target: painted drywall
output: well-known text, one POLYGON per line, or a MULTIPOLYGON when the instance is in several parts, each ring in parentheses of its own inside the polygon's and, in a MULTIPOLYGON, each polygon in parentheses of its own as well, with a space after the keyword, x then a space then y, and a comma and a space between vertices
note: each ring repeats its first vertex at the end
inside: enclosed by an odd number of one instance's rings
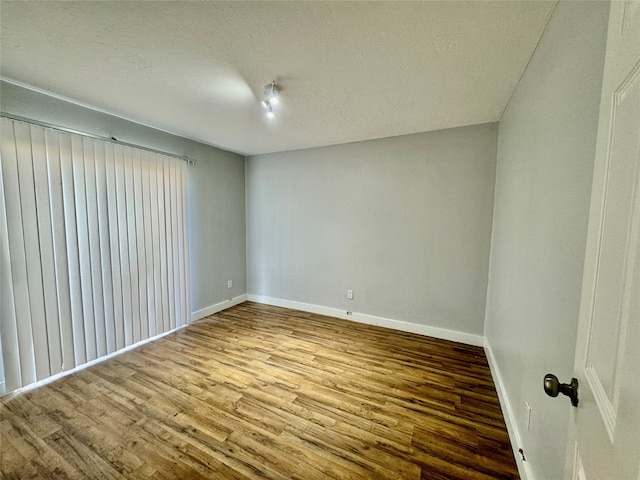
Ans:
POLYGON ((510 406, 513 425, 524 449, 530 478, 541 480, 562 478, 567 426, 571 405, 565 397, 553 399, 544 395, 542 383, 545 373, 554 373, 563 381, 569 381, 572 375, 598 115, 609 4, 602 2, 559 2, 538 47, 500 121, 499 130, 494 217, 485 333, 502 385, 504 395, 510 406), (531 427, 527 429, 526 401, 531 407, 531 427))
POLYGON ((495 171, 497 124, 495 123, 311 149, 249 157, 246 161, 248 292, 253 295, 326 307, 477 335, 483 332, 495 171), (353 300, 347 299, 347 289, 355 291, 353 300))
POLYGON ((200 143, 160 131, 3 81, 0 85, 0 110, 5 113, 35 120, 87 133, 159 150, 178 155, 184 155, 197 160, 197 165, 188 167, 188 202, 190 249, 191 293, 191 310, 196 312, 246 293, 245 228, 244 157, 200 143), (227 280, 233 280, 233 288, 227 288, 227 280))

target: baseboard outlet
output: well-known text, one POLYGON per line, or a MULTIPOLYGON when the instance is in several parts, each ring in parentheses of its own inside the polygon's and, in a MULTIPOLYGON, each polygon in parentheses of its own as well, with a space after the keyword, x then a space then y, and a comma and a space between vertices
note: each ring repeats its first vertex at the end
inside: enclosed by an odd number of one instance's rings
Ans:
POLYGON ((218 303, 204 308, 192 313, 191 316, 191 322, 195 321, 200 319, 214 314, 231 307, 247 301, 247 296, 248 295, 244 294, 228 300, 223 301, 218 303))
POLYGON ((504 381, 489 342, 485 336, 484 349, 497 392, 511 443, 512 448, 517 465, 521 480, 536 480, 528 463, 522 459, 519 449, 523 447, 520 432, 515 421, 515 416, 506 389, 504 381))
POLYGON ((477 335, 436 327, 380 317, 354 312, 348 314, 345 310, 299 302, 252 294, 248 294, 247 299, 254 302, 299 310, 312 313, 334 317, 366 324, 384 327, 396 330, 458 342, 476 346, 484 346, 484 337, 477 335))

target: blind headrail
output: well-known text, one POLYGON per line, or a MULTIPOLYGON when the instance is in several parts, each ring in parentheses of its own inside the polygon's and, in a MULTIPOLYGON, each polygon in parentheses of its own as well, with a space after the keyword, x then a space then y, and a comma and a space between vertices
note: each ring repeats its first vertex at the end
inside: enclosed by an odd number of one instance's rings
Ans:
POLYGON ((130 147, 164 155, 183 160, 189 165, 195 165, 197 160, 187 157, 147 147, 126 142, 120 141, 112 137, 110 138, 64 127, 36 120, 15 115, 4 112, 0 112, 0 117, 4 117, 9 119, 23 122, 64 132, 79 135, 104 141, 119 145, 130 147))

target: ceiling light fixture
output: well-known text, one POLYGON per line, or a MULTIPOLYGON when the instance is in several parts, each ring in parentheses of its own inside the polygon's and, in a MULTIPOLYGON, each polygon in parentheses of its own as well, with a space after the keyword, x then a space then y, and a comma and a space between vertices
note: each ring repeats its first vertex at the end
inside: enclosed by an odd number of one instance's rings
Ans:
POLYGON ((272 105, 277 105, 279 102, 279 97, 280 87, 276 85, 275 80, 270 83, 264 87, 264 94, 266 98, 267 96, 267 101, 272 105))
POLYGON ((266 110, 267 110, 266 114, 267 118, 272 119, 275 117, 273 107, 279 104, 279 99, 280 87, 274 83, 276 81, 272 81, 271 83, 264 86, 263 92, 265 99, 261 103, 266 110))

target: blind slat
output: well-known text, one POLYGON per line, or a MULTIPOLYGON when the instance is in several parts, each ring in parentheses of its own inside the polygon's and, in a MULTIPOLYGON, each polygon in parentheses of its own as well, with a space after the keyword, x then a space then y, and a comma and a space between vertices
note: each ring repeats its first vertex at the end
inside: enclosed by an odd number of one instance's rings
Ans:
POLYGON ((111 264, 104 270, 109 270, 111 277, 113 309, 113 352, 124 347, 123 298, 120 256, 120 242, 119 231, 120 227, 118 207, 118 197, 116 175, 116 156, 113 144, 105 143, 105 150, 106 178, 107 202, 107 210, 109 226, 109 244, 111 264))
POLYGON ((82 296, 77 220, 73 159, 71 136, 60 134, 59 139, 62 185, 62 192, 64 208, 65 233, 67 256, 67 264, 69 279, 69 296, 71 307, 72 326, 75 362, 75 366, 80 365, 87 362, 87 355, 86 338, 84 326, 84 310, 82 296))
POLYGON ((126 197, 127 207, 126 211, 127 219, 127 237, 126 241, 129 248, 129 260, 128 269, 130 277, 131 300, 132 310, 130 319, 129 319, 131 331, 131 343, 136 343, 141 340, 140 333, 140 324, 139 285, 138 278, 139 260, 137 254, 136 219, 135 187, 134 168, 134 158, 135 152, 127 149, 125 152, 125 169, 126 197))
POLYGON ((148 338, 149 333, 148 324, 147 288, 146 283, 146 261, 145 242, 144 219, 143 191, 142 182, 142 161, 141 156, 146 152, 136 151, 133 160, 134 195, 135 209, 135 231, 137 252, 138 278, 138 298, 139 314, 137 323, 139 331, 140 338, 148 338))
POLYGON ((50 210, 53 240, 54 274, 55 278, 62 360, 61 370, 68 370, 76 366, 73 330, 70 287, 69 278, 68 261, 65 227, 64 202, 62 172, 59 137, 57 132, 50 130, 45 130, 45 138, 50 198, 50 210))
POLYGON ((74 188, 76 212, 76 223, 78 239, 78 254, 80 270, 80 286, 82 302, 83 328, 85 338, 86 354, 88 362, 97 358, 97 348, 95 327, 91 265, 91 257, 88 222, 85 164, 84 151, 81 137, 73 136, 71 138, 74 188))
POLYGON ((123 312, 122 324, 124 336, 124 347, 133 344, 133 333, 132 318, 133 314, 132 303, 131 276, 128 266, 130 263, 128 237, 127 201, 126 170, 126 162, 124 149, 116 145, 115 150, 116 181, 118 229, 119 234, 121 277, 122 292, 123 312))
POLYGON ((183 219, 182 223, 179 227, 179 235, 182 235, 184 244, 183 255, 181 262, 181 269, 185 280, 184 284, 184 288, 181 293, 184 299, 184 307, 183 312, 184 324, 191 323, 191 300, 190 269, 189 231, 188 210, 188 195, 187 170, 184 165, 180 165, 180 170, 182 177, 182 182, 179 191, 179 196, 182 203, 183 219))
POLYGON ((111 225, 108 214, 107 185, 107 163, 105 153, 106 143, 93 140, 95 159, 97 214, 97 221, 99 229, 100 270, 99 275, 101 276, 103 309, 101 331, 104 336, 104 353, 111 353, 116 350, 115 345, 114 308, 112 277, 110 271, 111 263, 110 234, 111 225))
MULTIPOLYGON (((176 328, 175 319, 175 277, 173 259, 174 248, 171 230, 167 228, 165 232, 165 236, 167 240, 166 256, 167 260, 168 293, 169 307, 168 313, 169 323, 169 329, 176 328)), ((173 225, 171 202, 171 179, 172 171, 170 162, 164 162, 165 207, 165 225, 173 225)))
POLYGON ((142 188, 143 210, 145 240, 144 244, 145 258, 145 278, 147 301, 147 317, 148 321, 146 325, 149 337, 157 335, 156 321, 154 276, 151 213, 151 195, 150 191, 151 175, 151 168, 150 156, 148 152, 141 153, 142 183, 142 188))
POLYGON ((96 349, 96 358, 106 355, 106 344, 104 294, 104 288, 102 280, 102 261, 100 241, 101 230, 107 226, 101 224, 98 217, 98 190, 96 168, 96 159, 94 141, 89 138, 83 138, 82 148, 84 153, 86 202, 87 212, 87 227, 89 246, 89 265, 91 281, 91 297, 93 305, 93 319, 96 349))
POLYGON ((15 148, 13 144, 13 129, 10 124, 7 129, 3 123, 1 131, 0 144, 0 156, 3 160, 0 166, 0 300, 0 338, 2 345, 2 363, 4 383, 1 394, 14 390, 22 385, 21 366, 14 295, 14 274, 12 268, 10 248, 9 227, 6 205, 16 194, 11 192, 9 188, 5 189, 4 184, 5 175, 4 170, 8 170, 10 165, 15 165, 15 161, 10 161, 15 155, 15 148))
MULTIPOLYGON (((40 380, 50 375, 49 356, 47 337, 47 330, 42 279, 42 273, 36 203, 35 198, 35 188, 30 127, 25 124, 16 124, 14 134, 15 134, 21 211, 24 246, 24 253, 26 260, 26 287, 29 306, 29 315, 33 347, 33 354, 35 361, 36 379, 40 380)), ((21 326, 21 316, 17 316, 18 325, 21 326)), ((11 249, 15 245, 10 245, 11 249)))
POLYGON ((46 329, 48 352, 49 375, 58 374, 62 369, 62 354, 60 332, 58 317, 58 303, 56 285, 55 264, 53 242, 53 230, 51 222, 51 210, 45 136, 44 128, 31 127, 31 146, 33 169, 33 182, 35 186, 35 193, 40 261, 41 270, 40 275, 44 301, 46 329))
POLYGON ((161 288, 162 292, 161 296, 162 306, 162 329, 166 331, 170 329, 169 314, 169 272, 166 253, 168 249, 166 231, 167 226, 166 222, 165 201, 167 194, 165 187, 165 171, 164 160, 157 164, 158 179, 157 183, 159 195, 158 204, 159 235, 158 235, 160 247, 159 256, 159 261, 161 269, 161 288))
MULTIPOLYGON (((187 179, 187 173, 185 168, 181 168, 182 176, 182 181, 181 190, 183 194, 179 196, 182 203, 183 219, 182 225, 180 227, 184 246, 183 255, 181 260, 183 264, 188 266, 190 261, 189 252, 189 237, 188 214, 187 179)), ((191 291, 189 269, 188 267, 181 270, 185 280, 183 292, 185 296, 184 309, 183 315, 187 323, 191 323, 191 291)))
POLYGON ((150 165, 150 202, 151 220, 152 258, 153 274, 154 296, 155 328, 156 333, 164 330, 163 321, 161 268, 159 252, 160 252, 159 224, 158 177, 158 163, 153 161, 150 165))
MULTIPOLYGON (((179 266, 183 261, 185 248, 183 238, 180 229, 175 229, 176 239, 178 246, 176 261, 178 265, 179 291, 178 297, 180 298, 178 314, 178 318, 187 318, 184 314, 186 304, 186 300, 183 294, 181 293, 185 291, 185 283, 184 270, 179 267, 179 266)), ((176 206, 176 211, 177 225, 183 226, 183 219, 182 198, 174 198, 176 206)), ((182 173, 181 169, 176 169, 175 187, 177 192, 182 186, 182 173)))

